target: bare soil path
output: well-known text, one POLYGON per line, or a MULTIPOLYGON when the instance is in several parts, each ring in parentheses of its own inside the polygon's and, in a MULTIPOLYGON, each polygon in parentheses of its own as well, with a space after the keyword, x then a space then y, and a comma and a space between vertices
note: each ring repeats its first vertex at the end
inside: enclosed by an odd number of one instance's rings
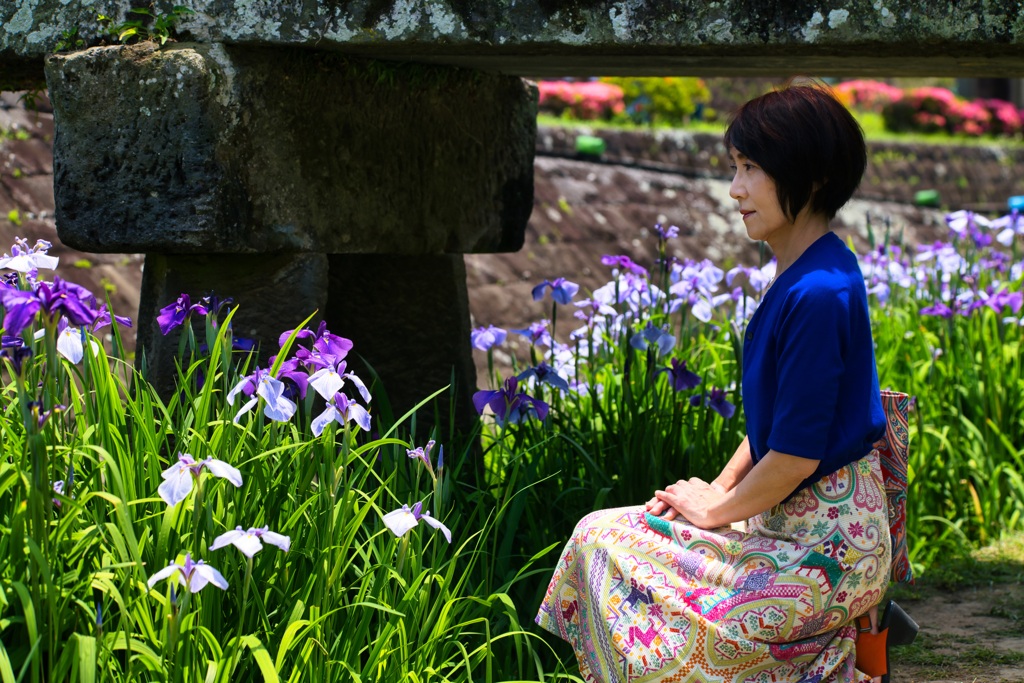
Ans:
POLYGON ((893 596, 922 628, 914 645, 892 650, 891 683, 1024 683, 1024 535, 1017 535, 976 553, 971 559, 958 560, 934 570, 915 587, 894 589, 893 596))

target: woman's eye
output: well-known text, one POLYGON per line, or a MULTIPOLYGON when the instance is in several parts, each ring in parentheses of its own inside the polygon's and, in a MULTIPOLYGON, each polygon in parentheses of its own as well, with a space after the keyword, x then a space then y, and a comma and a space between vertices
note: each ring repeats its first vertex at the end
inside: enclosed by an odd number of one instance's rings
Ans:
POLYGON ((737 169, 737 167, 735 164, 730 164, 729 167, 734 173, 737 169))
POLYGON ((744 166, 745 170, 749 172, 752 170, 758 168, 754 165, 749 163, 745 163, 744 166))

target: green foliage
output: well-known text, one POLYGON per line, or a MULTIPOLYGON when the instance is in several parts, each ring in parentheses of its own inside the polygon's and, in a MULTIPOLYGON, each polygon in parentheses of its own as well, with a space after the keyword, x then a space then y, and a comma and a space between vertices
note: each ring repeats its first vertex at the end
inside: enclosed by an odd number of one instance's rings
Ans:
POLYGON ((78 27, 76 26, 69 29, 62 30, 60 40, 54 45, 54 52, 76 50, 82 48, 85 44, 83 39, 78 36, 78 27))
POLYGON ((18 209, 14 208, 9 211, 7 215, 7 220, 15 226, 19 227, 23 224, 18 209))
POLYGON ((713 119, 713 113, 705 108, 710 99, 710 92, 702 79, 689 77, 648 77, 644 78, 622 77, 606 77, 601 81, 622 87, 626 109, 626 115, 635 122, 653 125, 659 124, 684 125, 700 111, 703 118, 713 119))
POLYGON ((176 5, 166 12, 157 12, 152 3, 147 7, 135 7, 128 11, 137 17, 120 22, 116 22, 110 17, 101 14, 97 16, 97 20, 108 27, 110 35, 119 42, 127 44, 133 41, 144 41, 151 40, 163 45, 171 38, 176 27, 182 18, 196 12, 185 5, 176 5))
POLYGON ((473 433, 460 438, 436 428, 433 433, 445 446, 445 468, 433 472, 406 454, 409 415, 391 421, 382 405, 374 420, 379 436, 367 437, 333 424, 318 438, 309 433, 313 391, 292 423, 272 422, 257 410, 236 421, 225 394, 249 368, 249 357, 231 352, 231 318, 205 326, 209 354, 198 358, 193 333, 187 333, 177 392, 163 398, 122 359, 123 349, 116 332, 111 356, 99 345, 76 366, 57 353, 55 326, 46 326, 41 339, 26 331, 34 352, 19 374, 4 360, 8 381, 0 390, 0 577, 0 680, 17 671, 22 680, 174 681, 299 680, 336 681, 445 681, 542 679, 535 637, 525 631, 507 594, 510 587, 530 574, 509 576, 489 552, 524 481, 506 472, 496 481, 479 479, 473 433), (240 489, 204 473, 187 499, 170 508, 156 493, 164 471, 180 451, 236 465, 244 479, 240 489), (148 590, 147 577, 187 553, 219 569, 230 585, 226 592, 210 586, 195 595, 162 581, 148 590), (269 546, 249 561, 235 549, 208 550, 215 536, 237 527, 268 527, 293 539, 288 553, 269 546), (397 538, 382 524, 383 513, 420 500, 454 531, 452 544, 424 524, 397 538), (58 478, 66 483, 59 494, 51 486, 58 478))

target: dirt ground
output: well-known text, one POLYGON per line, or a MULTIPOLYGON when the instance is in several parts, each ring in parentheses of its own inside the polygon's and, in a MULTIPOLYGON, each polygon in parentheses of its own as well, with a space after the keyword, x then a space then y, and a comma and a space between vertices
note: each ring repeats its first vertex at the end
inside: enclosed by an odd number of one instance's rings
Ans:
POLYGON ((971 560, 952 562, 949 567, 935 570, 914 587, 894 589, 892 596, 921 627, 914 645, 894 649, 891 653, 891 683, 995 683, 1024 682, 1024 536, 1018 535, 977 553, 971 560))

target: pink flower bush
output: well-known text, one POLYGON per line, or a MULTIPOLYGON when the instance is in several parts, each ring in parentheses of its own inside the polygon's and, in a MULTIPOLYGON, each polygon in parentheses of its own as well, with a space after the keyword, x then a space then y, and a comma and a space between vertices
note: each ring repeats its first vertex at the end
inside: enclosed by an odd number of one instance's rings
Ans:
POLYGON ((1018 109, 1010 102, 998 99, 982 99, 975 102, 985 108, 991 116, 991 133, 997 135, 1016 136, 1024 132, 1024 111, 1018 109))
POLYGON ((893 131, 918 131, 927 133, 938 132, 971 136, 1016 134, 1020 129, 1021 114, 1009 103, 988 105, 985 100, 970 101, 960 98, 948 89, 935 87, 923 87, 908 91, 904 96, 885 105, 882 110, 886 128, 893 131))
POLYGON ((850 108, 868 111, 880 112, 884 106, 902 98, 904 92, 899 88, 879 81, 867 80, 853 80, 838 84, 834 89, 841 100, 850 108))
POLYGON ((622 113, 625 107, 622 89, 615 85, 594 81, 573 82, 569 81, 539 81, 537 84, 539 92, 539 107, 541 111, 560 116, 567 111, 576 119, 585 120, 610 119, 616 114, 622 113))

